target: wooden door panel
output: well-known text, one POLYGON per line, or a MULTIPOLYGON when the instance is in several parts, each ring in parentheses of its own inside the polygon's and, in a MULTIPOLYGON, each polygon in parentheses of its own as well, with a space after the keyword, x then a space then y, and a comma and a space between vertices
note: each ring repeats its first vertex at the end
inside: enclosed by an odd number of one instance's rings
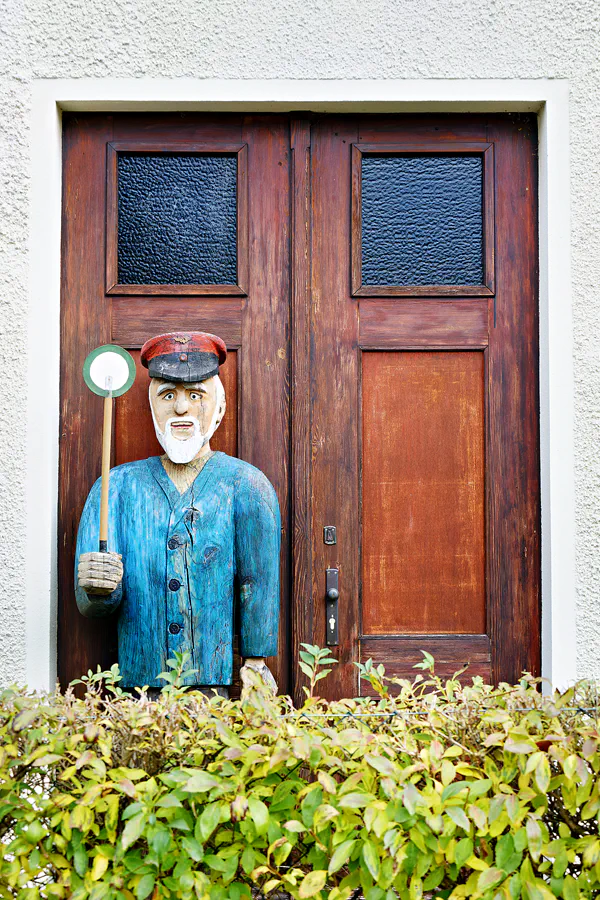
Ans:
MULTIPOLYGON (((314 609, 308 639, 324 644, 325 567, 339 568, 338 647, 330 648, 340 661, 333 679, 322 687, 328 697, 358 692, 351 663, 371 657, 392 674, 411 677, 424 649, 435 655, 439 674, 449 675, 469 664, 466 676, 515 681, 524 669, 540 673, 539 445, 538 424, 535 120, 528 116, 358 116, 353 130, 350 119, 316 122, 311 133, 312 189, 312 295, 311 346, 312 453, 311 468, 314 609), (416 282, 409 288, 383 281, 356 289, 359 280, 361 161, 366 155, 401 155, 414 154, 482 155, 481 242, 485 290, 416 282), (323 526, 336 525, 337 545, 323 548, 323 526), (362 404, 355 384, 362 371, 362 404), (352 423, 359 421, 362 407, 362 431, 352 431, 352 423), (353 267, 348 260, 348 246, 354 246, 353 267)), ((389 229, 380 246, 389 246, 389 229)))
POLYGON ((366 143, 398 141, 429 141, 433 140, 482 141, 487 140, 487 118, 475 115, 469 116, 451 113, 434 115, 420 113, 403 115, 364 115, 357 118, 360 141, 366 143))
POLYGON ((215 448, 240 456, 262 469, 274 485, 280 504, 282 519, 280 653, 270 664, 282 691, 289 689, 289 411, 290 355, 288 350, 290 297, 289 250, 289 123, 285 116, 182 114, 89 114, 64 116, 64 185, 61 385, 62 389, 59 536, 59 676, 62 684, 99 664, 104 668, 116 660, 115 621, 85 620, 76 609, 73 588, 73 558, 78 522, 88 491, 100 473, 101 402, 85 388, 80 370, 87 353, 99 344, 114 342, 130 350, 136 358, 139 377, 131 391, 116 401, 114 463, 160 454, 147 401, 148 373, 139 363, 139 349, 148 338, 162 332, 204 330, 224 338, 230 354, 220 373, 227 393, 227 414, 212 443, 215 448), (247 215, 238 216, 238 269, 248 296, 226 296, 237 291, 221 285, 213 297, 184 284, 169 292, 168 286, 136 286, 135 295, 125 291, 118 294, 106 290, 106 243, 115 248, 114 179, 108 179, 112 193, 107 199, 107 162, 119 147, 190 152, 199 146, 242 146, 239 158, 246 167, 248 192, 247 215), (243 263, 248 254, 247 277, 243 263))
POLYGON ((489 121, 488 134, 500 150, 496 155, 496 179, 497 193, 496 226, 497 259, 496 266, 497 293, 493 311, 489 357, 489 544, 490 548, 488 574, 490 596, 496 600, 490 606, 489 634, 495 642, 493 676, 496 681, 517 679, 524 669, 540 675, 541 591, 540 569, 539 382, 537 208, 537 132, 534 118, 492 116, 489 121))
POLYGON ((327 568, 338 567, 340 586, 340 643, 334 650, 340 662, 328 677, 325 691, 328 696, 352 696, 357 693, 358 677, 352 662, 356 660, 359 634, 358 596, 359 592, 359 491, 358 487, 359 455, 358 441, 359 387, 358 324, 355 302, 349 295, 350 250, 349 227, 351 173, 350 147, 357 137, 356 123, 351 120, 336 117, 316 123, 312 130, 312 283, 310 376, 311 396, 312 535, 313 551, 312 586, 313 608, 312 623, 313 643, 324 646, 326 633, 325 610, 325 581, 327 568), (337 545, 324 545, 322 528, 327 525, 338 526, 337 545))
MULTIPOLYGON (((373 659, 378 664, 384 664, 387 676, 413 680, 417 672, 413 666, 423 661, 423 650, 433 655, 435 662, 435 674, 443 678, 450 678, 464 669, 463 678, 470 679, 479 675, 488 684, 492 677, 491 662, 491 642, 489 636, 485 635, 414 635, 397 638, 381 637, 366 637, 360 643, 361 663, 373 659)), ((376 696, 369 683, 362 680, 360 686, 361 696, 376 696)))
POLYGON ((111 324, 103 293, 104 262, 105 146, 112 136, 112 123, 106 116, 88 116, 78 121, 76 128, 65 127, 63 134, 64 177, 63 184, 61 340, 61 386, 58 563, 59 590, 57 631, 59 679, 62 685, 99 665, 105 670, 116 658, 116 632, 112 621, 84 619, 77 611, 74 596, 74 552, 78 525, 88 491, 101 472, 101 441, 90 436, 101 435, 103 411, 96 396, 83 386, 82 369, 85 358, 94 347, 111 342, 111 324))
POLYGON ((241 346, 242 324, 242 300, 233 298, 187 298, 172 296, 162 298, 131 296, 115 296, 111 298, 112 338, 114 342, 128 348, 141 348, 149 333, 151 335, 179 330, 183 321, 189 330, 205 331, 216 334, 224 340, 228 348, 235 348, 241 346))
POLYGON ((360 346, 364 349, 425 349, 429 348, 450 349, 484 348, 488 343, 488 305, 478 300, 428 300, 425 305, 422 300, 399 299, 395 300, 372 300, 360 306, 360 346))
MULTIPOLYGON (((64 181, 60 523, 59 671, 63 683, 91 666, 110 664, 116 656, 112 623, 84 620, 75 609, 71 577, 77 524, 88 489, 99 474, 101 407, 81 383, 82 360, 94 346, 112 341, 137 352, 148 336, 170 330, 206 330, 224 337, 231 354, 223 372, 230 407, 214 445, 258 465, 275 485, 282 511, 282 606, 279 658, 273 662, 281 689, 287 690, 292 669, 297 697, 301 682, 294 664, 300 641, 325 644, 325 569, 338 567, 340 580, 338 665, 322 689, 330 697, 359 693, 355 662, 371 655, 392 673, 410 677, 423 649, 435 653, 440 674, 450 674, 469 661, 469 673, 514 681, 524 668, 540 671, 540 582, 536 182, 536 135, 534 118, 499 115, 327 116, 296 118, 278 115, 148 114, 64 115, 64 181), (107 144, 169 146, 227 143, 247 147, 248 229, 247 296, 188 295, 184 286, 168 294, 106 294, 105 284, 107 144), (358 188, 356 161, 364 152, 403 152, 408 145, 432 152, 487 153, 483 245, 487 250, 486 295, 457 290, 408 292, 379 287, 360 297, 352 295, 352 150, 355 146, 354 190, 358 188), (324 543, 325 525, 337 527, 337 544, 324 543), (294 574, 294 608, 289 616, 290 564, 294 574), (489 250, 496 253, 491 275, 489 250)), ((142 381, 117 405, 115 462, 158 452, 142 381), (134 433, 128 421, 142 423, 134 433)))
POLYGON ((486 627, 485 578, 485 460, 484 361, 482 352, 381 352, 371 351, 362 353, 362 501, 363 515, 362 570, 362 635, 437 634, 485 634, 486 627))

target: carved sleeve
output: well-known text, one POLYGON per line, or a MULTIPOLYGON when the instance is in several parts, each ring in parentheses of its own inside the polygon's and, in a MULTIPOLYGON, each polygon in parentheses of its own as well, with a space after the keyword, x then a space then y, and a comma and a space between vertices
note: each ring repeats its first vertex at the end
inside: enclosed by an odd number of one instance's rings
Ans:
POLYGON ((279 579, 281 526, 278 501, 273 488, 265 476, 255 469, 241 479, 236 492, 235 525, 235 554, 236 570, 240 591, 239 601, 240 611, 240 649, 242 657, 269 657, 277 654, 280 593, 279 579))
MULTIPOLYGON (((74 579, 76 600, 79 611, 86 617, 103 617, 111 614, 120 605, 122 598, 122 584, 109 595, 100 596, 86 593, 78 584, 78 565, 81 554, 98 551, 100 497, 100 479, 92 487, 88 497, 80 521, 78 532, 75 559, 75 568, 74 579)), ((114 502, 110 510, 109 529, 109 550, 118 550, 114 545, 114 523, 113 516, 114 502)))

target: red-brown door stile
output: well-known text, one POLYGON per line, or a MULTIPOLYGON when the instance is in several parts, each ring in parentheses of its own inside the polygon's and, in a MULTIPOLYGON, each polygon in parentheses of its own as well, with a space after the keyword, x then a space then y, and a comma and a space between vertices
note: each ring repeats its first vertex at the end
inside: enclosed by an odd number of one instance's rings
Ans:
MULTIPOLYGON (((296 594, 303 639, 323 646, 325 639, 325 571, 339 569, 339 645, 330 649, 340 662, 321 688, 327 696, 355 696, 360 690, 355 663, 371 656, 392 674, 411 677, 424 649, 435 654, 438 673, 450 674, 469 662, 468 674, 494 680, 517 680, 523 670, 540 673, 540 548, 537 287, 537 160, 535 123, 530 117, 498 116, 360 117, 317 117, 311 127, 309 180, 304 168, 296 182, 310 187, 310 204, 298 203, 307 216, 306 229, 296 228, 298 256, 310 265, 310 437, 311 555, 312 599, 296 594), (360 238, 360 216, 356 210, 356 163, 365 153, 477 153, 484 159, 484 273, 481 287, 362 288, 355 241, 360 238), (429 540, 429 557, 420 559, 429 536, 414 544, 413 559, 401 556, 407 541, 394 548, 386 529, 406 538, 398 519, 403 504, 385 506, 380 486, 367 483, 364 454, 382 450, 370 431, 386 404, 368 403, 363 391, 410 383, 419 371, 415 389, 437 398, 430 420, 414 413, 402 427, 405 440, 417 446, 427 441, 440 449, 439 465, 419 473, 417 460, 411 489, 423 478, 448 478, 465 499, 465 516, 450 506, 430 510, 434 540, 429 540), (403 595, 407 609, 394 609, 394 598, 376 595, 367 550, 382 564, 399 553, 399 564, 388 568, 387 583, 397 590, 417 579, 441 582, 449 573, 456 583, 454 609, 423 610, 418 596, 403 595), (327 546, 322 539, 325 524, 337 527, 337 544, 327 546), (306 233, 311 233, 310 255, 301 252, 306 233), (461 586, 460 551, 469 577, 461 586), (457 421, 455 415, 462 403, 467 411, 457 421), (444 447, 450 447, 450 461, 442 458, 444 447), (464 392, 453 390, 462 378, 464 392)), ((387 404, 387 423, 395 426, 393 404, 387 404)), ((399 397, 398 410, 411 408, 406 397, 399 397)), ((394 472, 397 481, 412 477, 405 471, 394 472)), ((306 272, 293 273, 304 284, 306 272)))
MULTIPOLYGON (((77 612, 73 592, 73 558, 78 521, 88 492, 99 473, 101 407, 83 384, 80 368, 87 353, 98 344, 116 342, 138 355, 142 343, 153 334, 176 330, 204 330, 220 335, 228 345, 229 357, 221 372, 228 396, 227 416, 212 442, 215 448, 239 456, 265 471, 277 491, 282 517, 280 654, 270 662, 282 690, 289 690, 289 347, 289 123, 285 116, 207 115, 189 114, 166 115, 94 114, 64 116, 63 273, 61 319, 61 412, 59 514, 59 602, 58 619, 59 675, 62 686, 98 664, 105 668, 116 661, 116 629, 114 620, 86 620, 77 612), (126 148, 143 152, 188 152, 234 149, 238 154, 238 213, 242 188, 246 190, 247 220, 238 219, 238 287, 128 287, 120 293, 114 277, 115 203, 113 168, 116 153, 126 148)), ((119 463, 160 453, 147 404, 147 372, 139 366, 139 379, 132 391, 116 403, 114 461, 119 463)))

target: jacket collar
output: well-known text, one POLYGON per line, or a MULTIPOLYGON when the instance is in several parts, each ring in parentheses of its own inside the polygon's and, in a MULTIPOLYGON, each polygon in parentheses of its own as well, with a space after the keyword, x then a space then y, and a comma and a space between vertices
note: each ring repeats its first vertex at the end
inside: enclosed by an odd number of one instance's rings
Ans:
POLYGON ((197 501, 204 490, 208 477, 213 469, 220 464, 220 452, 215 452, 206 462, 188 489, 181 495, 165 470, 160 457, 150 457, 147 461, 152 474, 164 493, 171 508, 174 525, 191 507, 192 498, 197 501))

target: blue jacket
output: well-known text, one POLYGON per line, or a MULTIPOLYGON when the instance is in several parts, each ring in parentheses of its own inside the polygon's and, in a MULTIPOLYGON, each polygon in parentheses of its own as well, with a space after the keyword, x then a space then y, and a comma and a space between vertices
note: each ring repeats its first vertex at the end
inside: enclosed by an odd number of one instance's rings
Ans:
MULTIPOLYGON (((196 674, 187 679, 188 684, 227 685, 232 681, 234 623, 234 584, 238 587, 240 650, 242 657, 265 657, 277 654, 279 597, 280 514, 276 495, 269 481, 257 468, 218 451, 208 460, 189 489, 180 495, 157 457, 118 466, 110 474, 108 549, 122 554, 124 570, 122 586, 107 597, 95 598, 76 587, 78 609, 86 616, 105 616, 118 609, 119 662, 124 686, 161 686, 157 677, 174 651, 189 651, 196 674)), ((89 494, 79 525, 75 566, 81 553, 98 550, 100 487, 98 480, 89 494)))

